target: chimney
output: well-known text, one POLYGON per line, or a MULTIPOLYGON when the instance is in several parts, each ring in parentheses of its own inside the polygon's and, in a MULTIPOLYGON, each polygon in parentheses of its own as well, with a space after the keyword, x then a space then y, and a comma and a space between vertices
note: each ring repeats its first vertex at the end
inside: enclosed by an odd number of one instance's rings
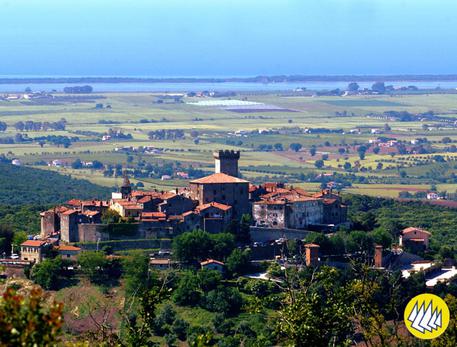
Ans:
POLYGON ((305 244, 305 258, 306 266, 311 267, 315 267, 319 265, 319 259, 318 257, 320 245, 310 243, 309 244, 305 244))
POLYGON ((377 268, 382 268, 383 266, 382 262, 383 254, 383 247, 380 245, 375 245, 374 262, 374 267, 377 268))

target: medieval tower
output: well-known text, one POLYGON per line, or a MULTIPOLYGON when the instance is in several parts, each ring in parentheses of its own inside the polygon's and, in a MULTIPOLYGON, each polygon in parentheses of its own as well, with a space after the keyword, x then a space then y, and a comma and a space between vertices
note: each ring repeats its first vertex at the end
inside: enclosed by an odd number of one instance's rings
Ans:
POLYGON ((231 150, 220 150, 213 153, 215 161, 215 173, 223 173, 237 178, 239 174, 238 169, 238 161, 240 157, 240 152, 231 150))

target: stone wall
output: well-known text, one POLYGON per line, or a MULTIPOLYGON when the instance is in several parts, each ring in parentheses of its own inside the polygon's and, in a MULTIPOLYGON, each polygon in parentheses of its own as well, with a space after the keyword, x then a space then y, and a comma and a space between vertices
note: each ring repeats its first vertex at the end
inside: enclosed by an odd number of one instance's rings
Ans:
POLYGON ((281 238, 291 239, 289 240, 299 239, 303 240, 311 231, 292 229, 282 228, 278 229, 268 228, 255 227, 251 227, 250 230, 251 240, 254 242, 264 242, 281 238))

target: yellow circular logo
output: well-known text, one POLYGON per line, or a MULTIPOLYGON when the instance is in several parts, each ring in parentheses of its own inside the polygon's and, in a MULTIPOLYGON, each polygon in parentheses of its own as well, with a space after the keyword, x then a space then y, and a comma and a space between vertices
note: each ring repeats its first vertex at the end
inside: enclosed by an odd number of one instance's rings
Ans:
POLYGON ((438 337, 447 329, 450 318, 450 312, 448 307, 444 300, 433 294, 420 294, 410 300, 405 309, 404 314, 404 321, 409 332, 419 339, 433 339, 438 337))

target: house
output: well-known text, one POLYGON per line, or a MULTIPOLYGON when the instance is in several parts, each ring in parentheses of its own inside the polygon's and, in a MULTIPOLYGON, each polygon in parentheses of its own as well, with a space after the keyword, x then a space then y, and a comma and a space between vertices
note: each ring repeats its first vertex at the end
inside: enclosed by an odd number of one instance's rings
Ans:
POLYGON ((43 260, 43 254, 45 249, 46 243, 46 241, 38 240, 27 240, 21 244, 21 260, 30 261, 30 262, 39 263, 43 260))
POLYGON ((419 228, 413 227, 410 227, 403 229, 400 235, 399 240, 399 245, 403 247, 408 247, 412 248, 417 251, 424 250, 428 249, 429 241, 431 234, 429 231, 419 228))
POLYGON ((150 266, 153 268, 157 270, 166 270, 172 268, 175 262, 171 261, 173 260, 167 259, 153 258, 151 259, 150 260, 150 266))
POLYGON ((200 263, 202 269, 211 270, 222 272, 224 272, 225 264, 222 262, 217 260, 211 259, 209 259, 200 263))
POLYGON ((68 259, 74 261, 76 261, 78 256, 81 251, 81 248, 69 245, 61 245, 55 248, 58 251, 59 255, 62 259, 68 259))
POLYGON ((441 197, 438 193, 434 192, 431 192, 427 193, 427 200, 440 200, 441 198, 441 197))

